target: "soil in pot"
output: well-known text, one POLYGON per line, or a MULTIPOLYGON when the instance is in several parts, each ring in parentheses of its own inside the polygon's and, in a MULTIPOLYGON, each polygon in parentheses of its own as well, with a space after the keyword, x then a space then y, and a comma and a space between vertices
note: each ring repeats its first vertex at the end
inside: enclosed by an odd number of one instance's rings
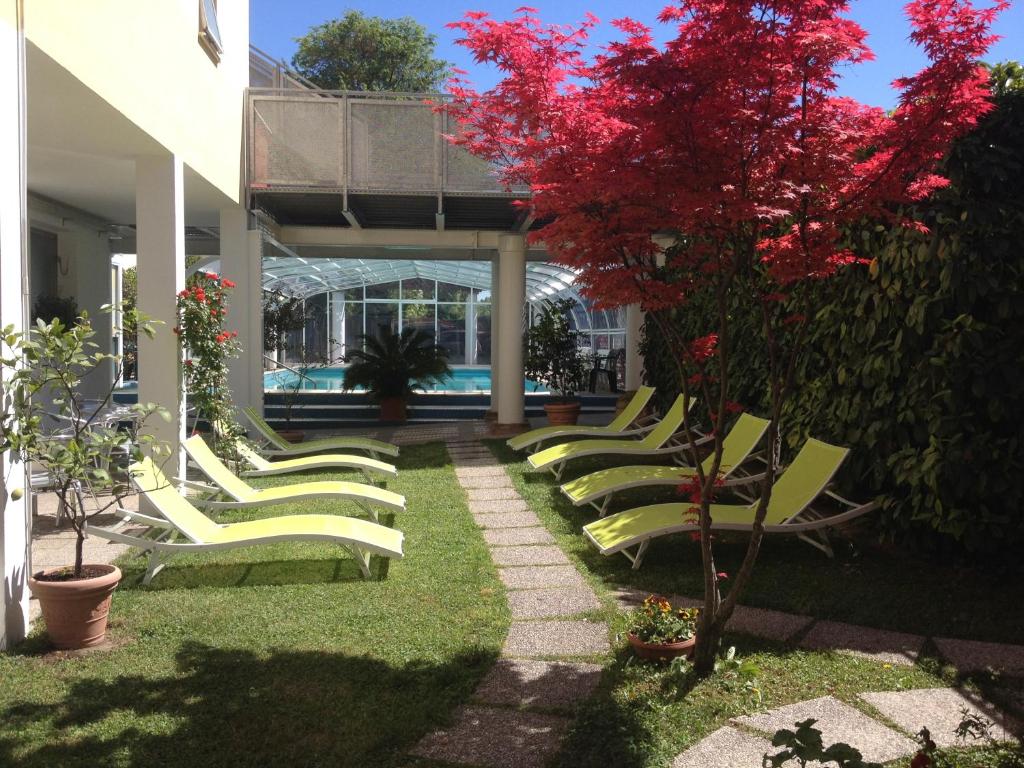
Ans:
POLYGON ((112 594, 121 579, 121 571, 114 565, 85 564, 83 568, 84 577, 76 579, 70 567, 47 569, 36 573, 29 581, 30 591, 39 600, 42 614, 50 640, 58 649, 75 649, 92 647, 101 643, 105 637, 112 594))
POLYGON ((577 423, 581 407, 580 401, 571 401, 567 402, 552 402, 543 404, 550 425, 556 426, 573 425, 577 423))
POLYGON ((406 421, 407 415, 407 410, 405 398, 380 398, 380 420, 388 422, 402 422, 406 421))
POLYGON ((644 660, 667 661, 683 656, 687 658, 692 658, 696 643, 696 636, 684 641, 673 643, 648 643, 641 640, 630 632, 627 638, 637 656, 644 660))

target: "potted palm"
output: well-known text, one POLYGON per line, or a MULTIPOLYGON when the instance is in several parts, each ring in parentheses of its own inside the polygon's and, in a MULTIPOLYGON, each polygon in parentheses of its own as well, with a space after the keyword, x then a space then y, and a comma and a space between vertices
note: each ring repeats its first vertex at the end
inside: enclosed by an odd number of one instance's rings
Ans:
MULTIPOLYGON (((109 408, 115 384, 111 383, 105 396, 85 407, 78 391, 83 378, 112 361, 116 369, 112 381, 119 381, 122 358, 100 351, 85 312, 70 326, 57 317, 49 322, 39 319, 30 332, 15 332, 12 325, 3 330, 1 363, 6 393, 0 413, 0 450, 10 451, 14 458, 45 472, 77 536, 74 564, 35 572, 29 580, 30 590, 39 600, 50 641, 58 648, 71 649, 97 645, 104 640, 111 596, 122 574, 114 565, 84 563, 83 550, 87 521, 122 504, 128 487, 113 480, 110 469, 112 456, 128 454, 128 459, 140 459, 144 448, 151 454, 165 452, 147 435, 132 441, 119 425, 128 420, 140 425, 155 413, 167 418, 167 411, 154 404, 123 405, 115 415, 109 408), (103 498, 92 493, 95 503, 92 509, 86 508, 84 489, 110 489, 103 498)), ((152 337, 156 325, 131 310, 125 314, 126 324, 152 337)), ((11 498, 20 498, 24 490, 15 488, 11 498)))
POLYGON ((585 361, 579 345, 579 333, 573 329, 570 323, 570 315, 574 302, 565 298, 546 305, 540 315, 524 335, 524 370, 528 378, 544 385, 554 395, 544 406, 550 425, 576 424, 580 411, 580 403, 576 395, 582 386, 585 374, 585 361))
POLYGON ((348 366, 345 370, 343 387, 347 390, 363 387, 380 406, 380 420, 390 422, 403 422, 406 418, 408 398, 414 390, 443 380, 451 374, 446 350, 433 342, 432 336, 421 330, 406 327, 399 335, 387 329, 381 336, 364 335, 360 339, 361 348, 349 352, 344 358, 348 366))
POLYGON ((627 634, 628 641, 640 658, 647 660, 671 660, 681 656, 692 657, 696 642, 696 628, 699 616, 699 608, 685 608, 673 607, 668 599, 657 595, 649 595, 642 604, 630 613, 627 634))

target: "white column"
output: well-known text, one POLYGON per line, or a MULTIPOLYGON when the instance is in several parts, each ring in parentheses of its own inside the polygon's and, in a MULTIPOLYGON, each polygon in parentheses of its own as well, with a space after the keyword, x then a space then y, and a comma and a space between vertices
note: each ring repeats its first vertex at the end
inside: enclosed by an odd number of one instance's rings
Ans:
POLYGON ((639 304, 631 304, 626 307, 625 362, 625 390, 630 391, 635 391, 642 385, 643 359, 640 351, 641 331, 644 320, 644 314, 639 304))
MULTIPOLYGON (((27 226, 25 112, 25 68, 23 22, 18 0, 0 0, 0 326, 12 325, 19 330, 25 327, 27 226)), ((10 493, 27 488, 25 465, 11 463, 9 454, 0 455, 0 621, 0 650, 11 646, 23 639, 28 629, 28 599, 27 579, 30 569, 30 521, 26 496, 14 501, 10 493)))
POLYGON ((230 361, 229 382, 235 405, 239 408, 251 406, 262 412, 263 400, 262 362, 263 346, 262 313, 262 256, 260 231, 248 228, 248 212, 241 206, 220 211, 220 247, 222 275, 237 284, 232 291, 226 327, 239 333, 238 340, 242 348, 239 358, 230 361))
POLYGON ((149 418, 143 430, 172 448, 175 453, 165 466, 167 475, 184 476, 185 465, 182 445, 185 431, 185 405, 182 389, 180 357, 177 337, 171 332, 177 323, 176 297, 185 284, 183 165, 180 157, 171 155, 137 157, 136 162, 136 204, 138 305, 141 312, 162 323, 152 340, 141 332, 138 337, 139 401, 158 403, 168 410, 171 417, 169 423, 159 418, 149 418))
POLYGON ((490 339, 491 396, 489 413, 489 417, 497 418, 499 395, 502 380, 499 373, 500 364, 499 353, 500 342, 499 321, 501 299, 499 287, 500 274, 498 253, 496 251, 492 259, 491 280, 491 316, 490 339))
POLYGON ((526 247, 525 238, 521 235, 500 235, 498 243, 500 310, 498 326, 500 339, 499 362, 501 386, 498 399, 498 425, 519 425, 525 422, 522 313, 525 301, 525 281, 526 247))
MULTIPOLYGON (((76 222, 58 234, 58 252, 63 263, 68 265, 68 275, 58 277, 59 295, 74 297, 79 310, 87 312, 96 335, 93 340, 102 352, 111 352, 113 346, 111 313, 101 311, 101 307, 112 303, 111 255, 109 239, 106 234, 85 223, 76 222)), ((83 379, 79 388, 80 393, 89 397, 102 397, 107 393, 114 376, 114 365, 112 361, 105 361, 83 379)))

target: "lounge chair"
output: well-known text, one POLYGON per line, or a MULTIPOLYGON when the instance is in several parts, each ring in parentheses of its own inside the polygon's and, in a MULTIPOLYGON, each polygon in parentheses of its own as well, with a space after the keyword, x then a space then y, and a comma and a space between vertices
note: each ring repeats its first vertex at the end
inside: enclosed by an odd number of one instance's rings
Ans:
POLYGON ((251 407, 246 407, 242 411, 267 445, 264 451, 268 456, 285 456, 292 457, 327 451, 363 450, 374 458, 384 455, 394 457, 399 455, 399 448, 389 443, 364 437, 352 436, 339 436, 313 440, 301 443, 290 443, 277 434, 257 411, 251 407))
MULTIPOLYGON (((642 487, 664 485, 678 485, 696 476, 696 470, 691 466, 671 466, 636 465, 603 469, 571 481, 560 486, 560 490, 576 506, 591 504, 603 518, 615 492, 642 487)), ((719 470, 719 477, 727 484, 754 482, 764 475, 744 475, 733 480, 731 476, 747 461, 767 430, 770 421, 744 413, 739 418, 723 441, 722 461, 719 470)), ((713 455, 703 461, 704 472, 710 471, 713 460, 713 455)))
MULTIPOLYGON (((823 551, 830 558, 833 554, 827 535, 827 529, 865 514, 877 508, 878 503, 856 504, 826 490, 829 484, 850 450, 809 438, 792 463, 775 483, 764 521, 764 532, 793 534, 823 551), (848 509, 837 514, 827 515, 812 509, 811 505, 824 494, 848 509)), ((584 533, 603 555, 622 553, 633 563, 633 569, 638 569, 651 542, 656 537, 699 530, 698 522, 686 519, 692 504, 675 502, 651 505, 627 510, 604 518, 584 526, 584 533)), ((752 531, 758 500, 748 504, 711 504, 712 529, 718 531, 752 531)))
POLYGON ((531 430, 507 440, 507 445, 514 450, 521 450, 535 445, 539 451, 542 443, 546 440, 577 437, 606 437, 613 438, 634 435, 649 431, 650 425, 641 422, 641 415, 654 393, 654 388, 642 386, 636 392, 630 401, 618 415, 606 426, 567 425, 561 426, 549 426, 531 430))
POLYGON ((686 409, 686 399, 680 394, 665 416, 642 439, 607 439, 579 440, 555 445, 529 456, 527 460, 531 468, 536 471, 551 470, 556 479, 560 479, 566 465, 569 461, 587 456, 604 455, 620 457, 669 455, 684 451, 689 451, 712 438, 703 438, 692 444, 679 441, 676 434, 682 426, 686 409))
POLYGON ((155 517, 120 508, 122 522, 111 528, 86 524, 87 534, 136 547, 149 554, 149 564, 142 583, 148 584, 163 567, 170 556, 182 552, 200 552, 290 541, 325 541, 339 544, 353 554, 364 577, 370 577, 370 556, 374 554, 397 559, 403 558, 403 535, 400 531, 360 519, 329 515, 292 515, 221 525, 214 522, 181 496, 152 459, 147 458, 129 468, 133 483, 162 517, 155 517), (137 532, 126 532, 128 526, 144 528, 137 532))
POLYGON ((271 461, 261 455, 247 444, 239 441, 237 448, 241 457, 254 468, 241 473, 243 477, 253 477, 270 476, 323 469, 345 468, 359 469, 368 482, 374 482, 374 474, 393 477, 398 474, 394 465, 370 457, 346 454, 324 454, 271 461))
POLYGON ((314 481, 260 489, 253 488, 231 471, 213 452, 201 436, 197 435, 186 440, 184 446, 187 454, 194 463, 216 486, 212 486, 182 479, 178 481, 187 488, 209 494, 205 497, 196 497, 191 500, 197 506, 214 509, 233 509, 296 502, 320 498, 353 501, 376 521, 378 516, 375 507, 404 512, 406 498, 391 491, 367 484, 344 481, 314 481))

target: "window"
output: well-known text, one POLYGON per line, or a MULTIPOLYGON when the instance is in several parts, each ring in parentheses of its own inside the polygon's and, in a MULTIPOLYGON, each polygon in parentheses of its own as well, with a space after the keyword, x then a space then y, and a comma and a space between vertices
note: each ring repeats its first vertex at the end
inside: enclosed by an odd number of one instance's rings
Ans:
POLYGON ((199 42, 214 62, 219 62, 223 47, 217 17, 217 0, 199 0, 199 42))

